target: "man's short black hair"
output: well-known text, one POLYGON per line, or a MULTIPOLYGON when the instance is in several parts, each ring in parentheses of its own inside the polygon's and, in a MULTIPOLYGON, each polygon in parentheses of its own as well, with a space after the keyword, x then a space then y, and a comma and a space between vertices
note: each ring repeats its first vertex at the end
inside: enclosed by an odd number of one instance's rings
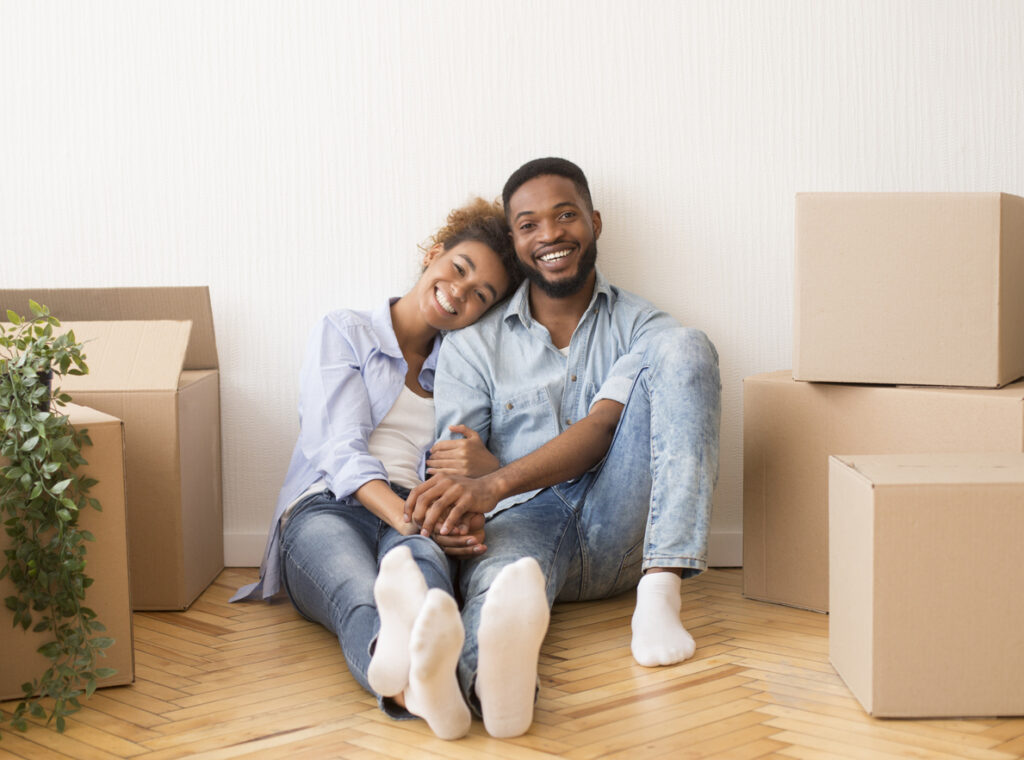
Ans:
POLYGON ((531 160, 523 165, 510 176, 504 186, 502 195, 503 205, 507 216, 509 212, 509 202, 512 195, 526 182, 539 176, 552 175, 564 177, 573 182, 581 198, 585 202, 588 211, 593 211, 593 205, 587 179, 582 170, 575 164, 563 158, 550 157, 531 160))

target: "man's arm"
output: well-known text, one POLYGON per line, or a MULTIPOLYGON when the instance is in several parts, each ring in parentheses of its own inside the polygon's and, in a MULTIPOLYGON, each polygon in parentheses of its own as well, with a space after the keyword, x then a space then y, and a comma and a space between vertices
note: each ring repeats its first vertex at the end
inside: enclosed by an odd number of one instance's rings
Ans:
POLYGON ((421 525, 422 535, 430 535, 439 519, 444 518, 439 531, 443 535, 453 530, 465 512, 489 513, 501 499, 523 492, 547 487, 578 477, 598 463, 605 455, 610 445, 624 405, 608 398, 594 403, 588 415, 533 452, 493 472, 478 478, 438 475, 413 489, 405 503, 406 519, 421 525))

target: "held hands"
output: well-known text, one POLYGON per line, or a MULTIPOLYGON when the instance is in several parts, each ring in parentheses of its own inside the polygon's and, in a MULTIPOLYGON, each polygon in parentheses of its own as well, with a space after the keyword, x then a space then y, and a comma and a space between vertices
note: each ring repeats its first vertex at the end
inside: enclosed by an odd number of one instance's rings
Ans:
POLYGON ((452 535, 467 513, 486 513, 495 507, 500 498, 497 487, 488 476, 473 478, 454 475, 437 475, 429 480, 416 486, 410 493, 404 504, 405 521, 421 525, 420 535, 429 536, 436 531, 441 535, 452 535))
POLYGON ((431 537, 443 550, 447 555, 457 558, 463 558, 477 555, 486 551, 484 524, 485 520, 484 515, 479 513, 468 513, 451 535, 445 535, 435 532, 431 537))
POLYGON ((498 469, 500 464, 496 457, 487 449, 478 433, 464 425, 459 424, 448 427, 451 432, 465 436, 461 439, 437 441, 431 449, 426 462, 427 467, 426 472, 433 475, 442 474, 479 477, 498 469))

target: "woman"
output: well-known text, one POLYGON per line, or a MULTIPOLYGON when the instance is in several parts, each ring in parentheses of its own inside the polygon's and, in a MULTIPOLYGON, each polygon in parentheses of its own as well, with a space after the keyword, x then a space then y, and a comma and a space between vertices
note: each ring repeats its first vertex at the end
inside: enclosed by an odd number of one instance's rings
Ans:
MULTIPOLYGON (((456 684, 455 670, 463 633, 450 576, 448 559, 484 551, 482 519, 463 525, 457 535, 425 538, 404 517, 404 498, 425 476, 425 455, 434 440, 433 375, 442 334, 471 324, 510 291, 517 277, 508 229, 500 206, 478 199, 453 212, 425 252, 423 272, 411 291, 371 312, 344 310, 328 313, 310 338, 300 380, 300 432, 270 530, 259 582, 241 589, 232 600, 270 598, 283 587, 299 612, 337 634, 351 673, 391 717, 423 716, 438 736, 455 739, 467 732, 471 718, 456 684)), ((463 441, 444 443, 448 449, 438 470, 473 475, 498 466, 470 430, 463 441)))

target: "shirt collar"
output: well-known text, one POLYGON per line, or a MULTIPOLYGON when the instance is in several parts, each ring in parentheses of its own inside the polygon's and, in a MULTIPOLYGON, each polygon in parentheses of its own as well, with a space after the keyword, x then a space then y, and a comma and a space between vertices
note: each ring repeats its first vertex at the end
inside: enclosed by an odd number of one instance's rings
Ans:
MULTIPOLYGON (((400 297, 391 297, 383 305, 373 310, 371 314, 371 324, 380 341, 381 351, 388 356, 405 361, 399 346, 393 325, 390 309, 391 305, 398 301, 400 297)), ((431 352, 424 362, 422 371, 429 370, 433 371, 436 367, 438 355, 443 335, 439 333, 435 339, 431 352)))
MULTIPOLYGON (((507 324, 512 320, 517 318, 524 326, 529 327, 533 321, 529 306, 529 292, 530 282, 527 278, 510 298, 505 308, 503 319, 507 324)), ((613 304, 615 296, 614 290, 599 268, 595 267, 596 277, 594 291, 591 302, 588 306, 588 311, 595 307, 597 301, 602 295, 609 306, 613 304)))

